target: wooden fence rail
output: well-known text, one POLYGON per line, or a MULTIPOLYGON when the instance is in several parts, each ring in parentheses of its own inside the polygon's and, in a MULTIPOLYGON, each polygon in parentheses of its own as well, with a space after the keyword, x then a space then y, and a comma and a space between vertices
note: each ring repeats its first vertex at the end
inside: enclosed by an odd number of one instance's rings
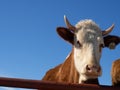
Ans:
POLYGON ((105 90, 109 89, 110 90, 120 90, 120 87, 105 86, 101 85, 83 84, 77 84, 63 83, 49 82, 42 81, 40 80, 36 80, 24 79, 10 78, 0 77, 0 86, 8 87, 23 88, 32 89, 47 90, 105 90))

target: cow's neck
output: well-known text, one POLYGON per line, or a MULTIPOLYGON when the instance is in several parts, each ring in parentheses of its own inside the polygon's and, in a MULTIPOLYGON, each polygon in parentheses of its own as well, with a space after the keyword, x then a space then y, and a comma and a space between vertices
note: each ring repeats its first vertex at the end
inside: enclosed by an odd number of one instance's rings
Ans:
POLYGON ((59 74, 58 72, 59 77, 59 81, 64 82, 74 83, 78 83, 79 81, 79 75, 75 67, 74 62, 74 54, 73 49, 72 51, 67 57, 64 63, 62 64, 60 69, 59 70, 59 74))

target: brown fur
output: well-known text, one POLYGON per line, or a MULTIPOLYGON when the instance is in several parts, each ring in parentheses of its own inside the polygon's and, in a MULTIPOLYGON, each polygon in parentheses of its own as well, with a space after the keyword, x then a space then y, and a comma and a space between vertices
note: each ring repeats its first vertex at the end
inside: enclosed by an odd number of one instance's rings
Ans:
POLYGON ((63 82, 74 83, 78 83, 79 77, 78 73, 75 68, 74 63, 73 52, 71 52, 70 56, 66 59, 64 63, 59 65, 56 67, 48 71, 42 80, 47 81, 63 82))
MULTIPOLYGON (((76 70, 74 63, 74 55, 73 57, 74 54, 73 49, 70 55, 65 61, 64 63, 59 65, 54 68, 49 70, 43 78, 42 80, 45 81, 53 81, 57 82, 72 83, 78 83, 79 81, 79 75, 77 71, 76 70)), ((88 80, 82 83, 98 84, 99 84, 98 81, 98 79, 93 79, 95 80, 90 79, 92 80, 88 80)))
POLYGON ((111 75, 112 77, 112 85, 115 86, 119 86, 120 88, 120 59, 116 60, 115 60, 112 65, 111 75))

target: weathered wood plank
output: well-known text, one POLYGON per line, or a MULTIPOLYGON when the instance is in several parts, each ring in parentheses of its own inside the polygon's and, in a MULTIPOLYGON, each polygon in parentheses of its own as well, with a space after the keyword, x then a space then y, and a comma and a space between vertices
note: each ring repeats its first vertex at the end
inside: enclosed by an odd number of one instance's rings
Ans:
POLYGON ((13 78, 0 77, 0 86, 8 87, 23 88, 35 89, 44 90, 108 90, 106 89, 113 90, 120 90, 120 87, 105 86, 101 85, 86 84, 77 84, 63 83, 49 82, 38 80, 23 79, 13 78))

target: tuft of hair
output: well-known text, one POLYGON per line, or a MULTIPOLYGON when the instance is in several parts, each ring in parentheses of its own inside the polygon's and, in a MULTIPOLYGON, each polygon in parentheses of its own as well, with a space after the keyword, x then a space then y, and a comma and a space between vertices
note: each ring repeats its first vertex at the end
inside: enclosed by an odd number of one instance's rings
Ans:
POLYGON ((93 20, 89 19, 84 19, 86 20, 82 20, 78 22, 75 26, 77 29, 84 28, 88 28, 96 30, 101 30, 99 27, 93 20))
POLYGON ((111 75, 112 79, 112 85, 115 86, 119 86, 120 88, 120 59, 116 60, 112 63, 111 75))

